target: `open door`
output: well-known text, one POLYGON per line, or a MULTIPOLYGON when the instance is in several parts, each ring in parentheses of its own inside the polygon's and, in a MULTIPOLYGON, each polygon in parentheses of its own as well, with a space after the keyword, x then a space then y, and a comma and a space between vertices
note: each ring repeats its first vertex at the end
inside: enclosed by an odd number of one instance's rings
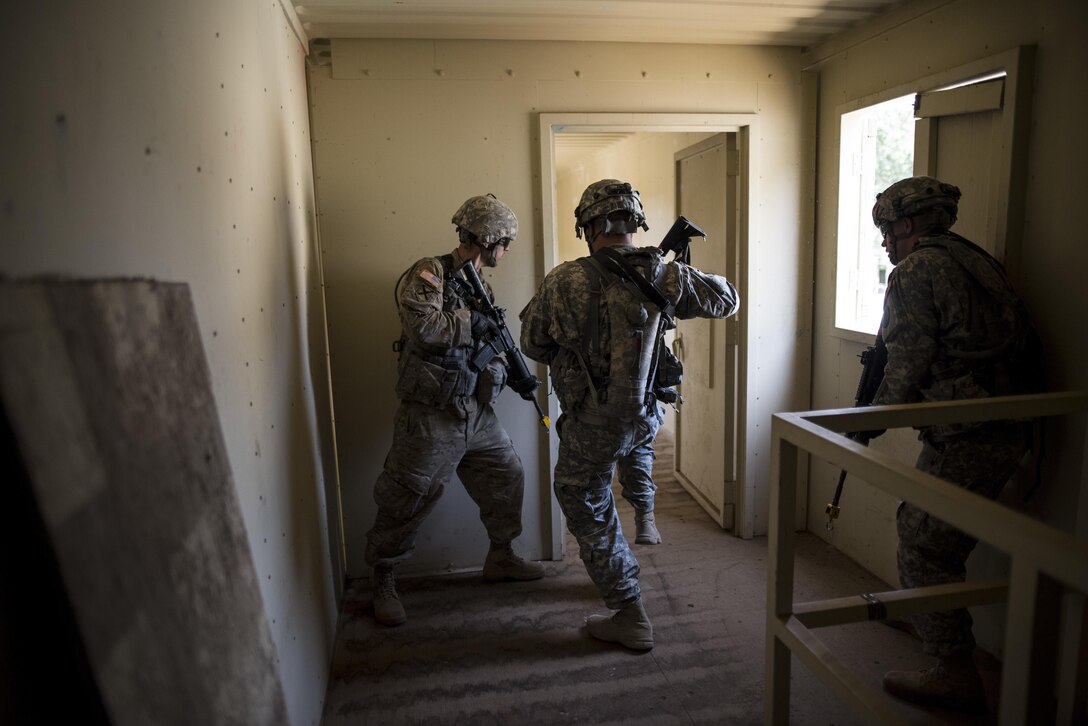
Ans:
MULTIPOLYGON (((693 319, 679 322, 672 347, 684 366, 684 378, 680 390, 684 400, 676 418, 675 471, 678 481, 724 529, 735 529, 737 494, 737 411, 738 337, 736 317, 724 320, 693 319)), ((735 283, 738 279, 738 170, 737 133, 718 134, 675 153, 678 212, 706 231, 706 241, 692 240, 691 263, 703 271, 725 276, 735 283)))

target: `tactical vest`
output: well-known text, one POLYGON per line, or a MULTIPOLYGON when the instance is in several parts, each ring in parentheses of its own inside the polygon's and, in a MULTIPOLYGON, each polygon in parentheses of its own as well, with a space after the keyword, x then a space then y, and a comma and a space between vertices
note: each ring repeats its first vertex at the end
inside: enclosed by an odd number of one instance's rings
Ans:
POLYGON ((663 349, 662 338, 671 325, 672 308, 657 291, 658 304, 653 303, 634 278, 638 274, 652 287, 665 269, 655 248, 643 248, 637 252, 621 256, 634 274, 617 273, 615 264, 607 258, 621 257, 601 250, 592 257, 577 260, 589 279, 589 296, 580 359, 589 383, 589 390, 579 410, 572 413, 612 419, 631 419, 644 416, 655 403, 654 385, 663 349))
MULTIPOLYGON (((471 396, 476 393, 478 374, 470 369, 469 360, 474 351, 473 347, 440 348, 413 341, 402 332, 400 339, 394 343, 394 349, 398 354, 398 379, 395 392, 400 400, 417 402, 436 407, 443 407, 457 397, 471 396)), ((466 298, 467 293, 454 273, 452 256, 448 254, 437 258, 443 265, 443 313, 469 308, 466 298)), ((398 298, 401 283, 410 270, 416 269, 414 264, 398 281, 396 287, 398 298)))

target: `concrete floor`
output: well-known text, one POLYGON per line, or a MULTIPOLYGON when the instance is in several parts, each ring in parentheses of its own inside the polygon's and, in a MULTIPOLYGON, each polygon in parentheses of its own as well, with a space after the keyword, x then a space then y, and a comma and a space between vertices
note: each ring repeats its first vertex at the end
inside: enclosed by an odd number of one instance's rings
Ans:
MULTIPOLYGON (((643 596, 655 629, 655 649, 643 655, 592 639, 581 627, 585 614, 605 611, 568 535, 566 559, 548 564, 543 581, 486 585, 477 574, 399 580, 399 590, 410 619, 405 625, 390 629, 376 624, 371 616, 369 584, 363 579, 347 584, 323 722, 327 726, 370 724, 751 724, 762 723, 765 655, 766 539, 742 540, 721 531, 667 473, 654 472, 658 483, 657 518, 664 542, 656 546, 636 545, 643 596)), ((874 622, 818 630, 819 638, 861 678, 878 691, 885 670, 923 667, 931 664, 914 638, 874 622)), ((891 589, 811 534, 799 534, 796 562, 796 600, 805 601, 891 589)), ((798 724, 863 724, 794 658, 790 722, 798 724)), ((993 717, 966 717, 895 703, 903 718, 912 723, 991 724, 993 717)), ((982 652, 977 655, 993 708, 1000 664, 982 652)), ((624 531, 633 532, 633 510, 617 495, 624 531)), ((667 440, 659 450, 659 465, 669 466, 667 440)))

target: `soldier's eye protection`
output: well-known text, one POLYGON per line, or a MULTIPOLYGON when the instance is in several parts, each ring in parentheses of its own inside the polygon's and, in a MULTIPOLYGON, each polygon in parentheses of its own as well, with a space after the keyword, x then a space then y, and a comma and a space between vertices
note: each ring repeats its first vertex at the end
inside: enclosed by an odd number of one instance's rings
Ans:
POLYGON ((495 245, 500 246, 504 249, 508 248, 512 241, 512 239, 508 237, 503 237, 496 241, 493 246, 495 245))

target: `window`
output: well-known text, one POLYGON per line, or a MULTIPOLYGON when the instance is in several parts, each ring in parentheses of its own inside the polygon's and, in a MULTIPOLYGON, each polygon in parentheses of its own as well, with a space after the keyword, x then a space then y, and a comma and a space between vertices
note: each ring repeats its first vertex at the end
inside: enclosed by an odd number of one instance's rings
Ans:
POLYGON ((895 181, 914 174, 914 94, 842 114, 841 118, 836 301, 835 326, 845 330, 875 334, 880 323, 886 281, 891 265, 881 245, 882 240, 872 221, 871 212, 876 194, 895 181))

